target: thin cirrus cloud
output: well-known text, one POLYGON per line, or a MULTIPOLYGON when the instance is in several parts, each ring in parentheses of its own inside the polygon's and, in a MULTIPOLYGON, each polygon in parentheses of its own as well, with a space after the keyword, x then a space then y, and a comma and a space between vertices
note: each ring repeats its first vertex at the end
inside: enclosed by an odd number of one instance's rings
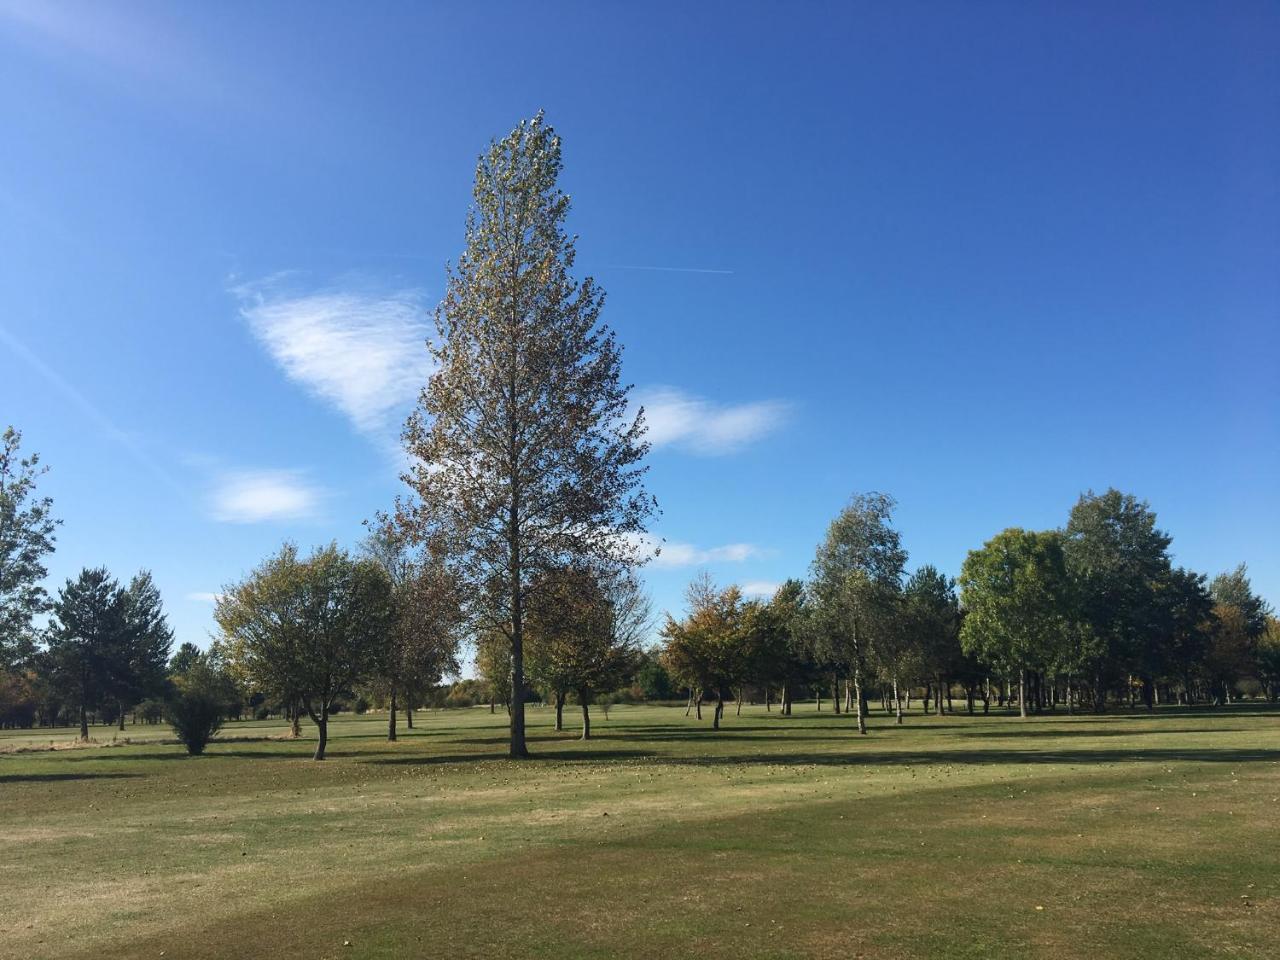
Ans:
POLYGON ((313 519, 318 515, 324 492, 309 481, 300 470, 244 470, 228 472, 221 477, 212 497, 212 516, 220 522, 240 524, 313 519))
POLYGON ((747 581, 741 585, 741 590, 744 595, 754 597, 771 597, 778 591, 780 584, 773 581, 747 581))
POLYGON ((195 602, 211 604, 215 604, 220 601, 223 595, 219 593, 198 591, 196 592, 191 592, 187 594, 187 599, 195 602))
POLYGON ((280 277, 232 288, 241 300, 241 313, 256 338, 289 379, 345 415, 359 432, 383 438, 397 427, 432 370, 432 362, 425 345, 428 331, 420 292, 411 290, 374 294, 332 289, 300 294, 283 291, 280 277))
POLYGON ((654 447, 670 446, 705 455, 720 455, 735 452, 776 430, 784 423, 789 412, 789 405, 781 401, 771 400, 737 404, 719 404, 673 387, 663 386, 637 391, 635 398, 636 405, 643 406, 648 430, 647 438, 654 447))

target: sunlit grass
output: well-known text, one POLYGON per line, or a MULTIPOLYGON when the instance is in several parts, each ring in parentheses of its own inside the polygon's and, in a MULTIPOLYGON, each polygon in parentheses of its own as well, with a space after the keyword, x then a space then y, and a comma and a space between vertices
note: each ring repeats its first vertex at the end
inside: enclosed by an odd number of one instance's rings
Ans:
MULTIPOLYGON (((311 741, 282 741, 283 723, 230 723, 203 758, 187 758, 162 727, 130 727, 127 746, 0 754, 0 873, 10 894, 0 918, 0 956, 313 957, 485 956, 966 957, 1280 956, 1280 714, 1256 708, 1042 718, 913 716, 904 728, 873 715, 869 737, 859 738, 850 719, 805 707, 789 720, 755 706, 728 717, 719 736, 673 707, 618 707, 589 744, 552 732, 550 711, 532 710, 530 762, 503 759, 504 716, 482 709, 419 714, 417 728, 388 745, 381 716, 336 722, 328 762, 310 762, 311 741)), ((70 740, 74 731, 3 731, 0 744, 70 740)))

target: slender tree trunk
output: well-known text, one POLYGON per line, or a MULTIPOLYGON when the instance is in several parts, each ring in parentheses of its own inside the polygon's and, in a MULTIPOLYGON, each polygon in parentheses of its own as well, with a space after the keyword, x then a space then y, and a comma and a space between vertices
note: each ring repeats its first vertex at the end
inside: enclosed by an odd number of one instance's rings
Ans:
POLYGON ((764 689, 766 712, 771 712, 771 701, 772 687, 766 684, 764 689))
POLYGON ((290 719, 291 727, 290 734, 292 739, 299 739, 301 736, 301 707, 295 702, 290 709, 290 719))
POLYGON ((831 678, 832 701, 833 711, 837 715, 841 713, 840 699, 840 693, 838 679, 834 674, 831 678))
POLYGON ((491 692, 489 704, 490 710, 491 715, 496 713, 496 695, 492 690, 491 692))
POLYGON ((892 679, 893 697, 895 706, 896 722, 899 725, 903 723, 903 716, 902 701, 899 692, 897 675, 895 674, 892 679))
POLYGON ((720 720, 723 710, 723 690, 718 688, 717 691, 717 700, 713 712, 713 730, 718 730, 720 725, 720 720))
MULTIPOLYGON (((529 755, 529 747, 525 743, 525 597, 521 589, 522 571, 520 551, 520 486, 512 483, 511 511, 508 518, 509 525, 506 529, 511 530, 509 573, 511 577, 511 705, 507 708, 511 718, 511 748, 507 752, 512 759, 520 760, 529 755)), ((516 421, 511 421, 511 440, 512 462, 515 462, 516 440, 516 421)))
POLYGON ((1070 715, 1074 713, 1072 682, 1071 676, 1069 673, 1066 678, 1066 684, 1065 688, 1066 694, 1065 700, 1068 714, 1070 715))
POLYGON ((414 729, 414 712, 411 698, 406 703, 404 710, 406 722, 406 727, 409 729, 414 729))
POLYGON ((89 736, 87 714, 86 706, 82 702, 79 708, 80 730, 80 739, 88 742, 89 736))
POLYGON ((1019 702, 1020 718, 1027 719, 1026 698, 1026 670, 1020 667, 1019 674, 1019 702))
POLYGON ((741 712, 742 700, 743 700, 745 688, 740 686, 738 690, 738 693, 736 701, 736 708, 735 715, 740 716, 741 712))
POLYGON ((589 706, 586 697, 580 695, 582 715, 582 734, 581 739, 585 741, 591 739, 589 706))
MULTIPOLYGON (((555 729, 558 733, 563 730, 563 709, 566 698, 565 693, 561 692, 555 692, 555 729)), ((688 711, 686 711, 686 716, 688 715, 688 711)))
POLYGON ((118 702, 118 710, 119 714, 118 719, 118 729, 120 732, 124 732, 126 728, 125 721, 125 708, 123 702, 118 702))
POLYGON ((855 666, 853 678, 857 715, 857 724, 859 734, 865 735, 867 731, 861 677, 861 671, 860 667, 855 666))
POLYGON ((693 688, 689 687, 689 694, 687 702, 685 717, 687 718, 693 709, 694 703, 694 695, 693 688))
POLYGON ((392 686, 390 693, 388 721, 388 741, 393 742, 397 741, 397 694, 394 686, 392 686))
POLYGON ((780 711, 783 716, 791 716, 792 712, 791 689, 789 682, 782 687, 782 700, 780 706, 780 711))
POLYGON ((845 690, 844 694, 845 700, 845 710, 847 714, 852 707, 852 692, 851 684, 847 678, 845 681, 845 690))
POLYGON ((695 699, 695 718, 700 721, 702 718, 701 708, 702 700, 702 695, 700 692, 695 699))

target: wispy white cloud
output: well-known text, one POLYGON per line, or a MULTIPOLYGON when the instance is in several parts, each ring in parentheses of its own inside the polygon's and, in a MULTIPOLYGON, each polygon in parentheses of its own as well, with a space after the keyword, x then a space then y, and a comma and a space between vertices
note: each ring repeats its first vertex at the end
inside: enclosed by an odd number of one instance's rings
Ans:
POLYGON ((382 438, 395 429, 424 384, 433 366, 425 345, 428 329, 420 292, 409 290, 378 294, 333 289, 300 294, 284 292, 281 277, 236 287, 232 291, 241 299, 241 312, 252 332, 288 377, 343 413, 359 431, 382 438))
POLYGON ((269 521, 310 519, 316 517, 325 492, 307 480, 300 470, 248 470, 228 472, 222 476, 212 496, 212 512, 214 519, 223 522, 245 524, 269 521))
POLYGON ((625 538, 640 556, 650 558, 650 566, 658 568, 678 568, 716 563, 740 563, 762 556, 764 552, 760 547, 747 543, 735 543, 703 548, 690 543, 666 540, 656 535, 647 534, 626 534, 625 538))
POLYGON ((788 415, 789 405, 781 401, 772 400, 733 405, 722 405, 673 387, 659 386, 637 391, 634 402, 644 407, 649 441, 655 447, 673 445, 703 455, 716 455, 734 452, 780 427, 788 415))
POLYGON ((223 594, 211 592, 198 592, 191 592, 186 595, 188 600, 201 603, 213 604, 218 602, 221 598, 223 594))
POLYGON ((744 595, 754 597, 772 597, 780 587, 779 583, 771 581, 747 581, 741 585, 741 590, 744 595))

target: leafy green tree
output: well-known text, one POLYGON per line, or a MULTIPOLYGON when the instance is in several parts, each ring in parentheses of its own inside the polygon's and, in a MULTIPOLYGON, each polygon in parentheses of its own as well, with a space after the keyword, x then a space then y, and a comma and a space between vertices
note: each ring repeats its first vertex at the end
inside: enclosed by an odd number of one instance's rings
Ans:
POLYGON ((630 575, 611 576, 583 567, 565 567, 548 574, 549 581, 536 591, 529 609, 528 631, 530 676, 554 693, 556 708, 556 730, 562 729, 562 710, 566 691, 574 693, 582 710, 582 740, 590 739, 590 706, 600 694, 611 692, 625 683, 639 664, 640 643, 651 619, 649 604, 637 581, 630 575))
POLYGON ((203 754, 205 748, 221 727, 226 715, 228 679, 206 655, 198 655, 177 679, 164 707, 164 715, 178 739, 193 756, 203 754))
POLYGON ((488 696, 491 713, 495 712, 496 704, 501 703, 509 714, 511 709, 512 691, 512 675, 510 646, 505 636, 494 628, 477 636, 475 643, 475 670, 488 690, 488 696))
POLYGON ((642 651, 636 671, 635 681, 645 701, 663 701, 673 699, 677 694, 672 678, 662 663, 658 651, 650 649, 642 651))
POLYGON ((1213 600, 1208 588, 1205 576, 1180 567, 1172 569, 1162 592, 1166 672, 1180 681, 1184 697, 1191 702, 1195 685, 1193 678, 1202 672, 1212 643, 1215 624, 1213 600))
POLYGON ((1258 639, 1256 650, 1259 678, 1263 684, 1266 695, 1273 702, 1280 698, 1280 620, 1273 616, 1268 616, 1264 631, 1258 639))
POLYGON ((227 654, 258 687, 286 701, 300 701, 318 730, 314 760, 325 760, 329 717, 336 699, 350 694, 354 685, 367 678, 392 620, 392 584, 381 566, 371 560, 355 560, 332 544, 318 549, 305 559, 299 559, 296 547, 288 543, 241 582, 225 588, 215 608, 215 619, 223 633, 227 654))
POLYGON ((451 674, 458 673, 463 623, 462 603, 457 582, 445 565, 429 555, 416 556, 392 526, 383 525, 364 542, 365 553, 383 568, 392 586, 392 624, 376 653, 372 669, 373 686, 388 699, 388 741, 397 740, 397 712, 400 696, 405 697, 408 723, 412 726, 413 699, 451 674))
POLYGON ((43 560, 54 550, 56 529, 60 522, 52 517, 52 499, 36 495, 37 480, 48 468, 41 468, 38 453, 26 458, 20 457, 21 433, 9 426, 0 437, 0 671, 11 668, 31 655, 36 648, 32 628, 33 618, 49 609, 49 599, 42 582, 48 573, 43 560))
POLYGON ((1172 539, 1156 526, 1156 516, 1147 503, 1111 488, 1099 496, 1090 491, 1082 495, 1070 513, 1063 546, 1081 616, 1099 647, 1095 664, 1095 708, 1104 708, 1107 679, 1134 673, 1142 679, 1146 704, 1152 706, 1154 678, 1163 670, 1160 590, 1171 574, 1168 549, 1172 539))
POLYGON ((568 563, 626 567, 640 561, 645 522, 656 506, 642 488, 645 426, 642 412, 628 412, 628 388, 621 379, 621 350, 613 333, 599 321, 604 297, 592 280, 574 281, 575 241, 564 230, 570 202, 557 183, 561 170, 561 140, 539 114, 496 143, 479 159, 464 251, 449 277, 430 350, 437 365, 403 434, 413 464, 404 477, 414 496, 397 506, 397 519, 417 542, 439 542, 479 613, 489 621, 476 632, 500 631, 508 640, 513 692, 510 725, 510 756, 526 757, 524 702, 524 631, 529 594, 540 573, 568 563))
POLYGON ((133 578, 124 593, 124 627, 111 662, 111 687, 118 711, 119 730, 124 730, 126 710, 148 698, 163 696, 166 686, 168 664, 173 635, 164 612, 159 592, 149 572, 143 570, 133 578))
POLYGON ((816 676, 816 666, 804 627, 805 623, 807 598, 804 583, 792 577, 782 584, 768 603, 768 621, 773 634, 770 640, 772 671, 764 680, 780 684, 780 711, 785 716, 790 716, 792 711, 792 697, 796 685, 809 682, 816 676))
POLYGON ((189 641, 182 643, 174 653, 169 663, 169 671, 171 675, 179 676, 186 673, 199 662, 202 656, 202 652, 199 647, 189 641))
POLYGON ((829 663, 840 665, 852 677, 857 705, 858 733, 866 734, 866 715, 863 685, 872 661, 875 638, 892 632, 906 555, 899 532, 892 527, 893 497, 879 493, 857 494, 832 522, 812 564, 812 592, 814 599, 811 623, 816 651, 829 663))
POLYGON ((961 589, 960 600, 965 612, 960 635, 963 651, 1018 677, 1020 716, 1027 717, 1027 671, 1042 670, 1056 661, 1071 637, 1071 594, 1061 537, 1056 531, 1036 532, 1010 527, 967 555, 959 581, 961 589))
POLYGON ((1216 604, 1232 606, 1239 610, 1243 620, 1244 629, 1248 637, 1256 638, 1262 634, 1266 628, 1268 619, 1273 613, 1268 603, 1260 596, 1254 593, 1245 564, 1241 563, 1234 570, 1220 574, 1213 579, 1210 585, 1210 592, 1216 604))
POLYGON ((48 662, 57 689, 78 712, 81 740, 88 740, 88 713, 102 706, 115 690, 115 667, 125 642, 127 624, 126 593, 104 568, 83 569, 75 580, 68 580, 53 602, 52 620, 48 634, 48 662))
MULTIPOLYGON (((902 630, 910 641, 909 651, 914 654, 913 663, 918 667, 919 676, 936 680, 937 698, 936 713, 940 718, 943 714, 944 683, 960 665, 962 652, 959 640, 961 617, 954 581, 930 565, 923 565, 910 576, 903 591, 902 630)), ((895 676, 894 688, 897 722, 902 723, 901 705, 895 676)))
POLYGON ((743 602, 740 590, 735 585, 719 589, 708 574, 704 573, 694 579, 686 591, 687 615, 679 621, 668 614, 661 634, 664 639, 663 663, 674 678, 688 686, 698 719, 701 719, 701 704, 706 691, 711 689, 716 697, 712 729, 718 730, 723 714, 725 693, 742 675, 744 660, 743 602))

